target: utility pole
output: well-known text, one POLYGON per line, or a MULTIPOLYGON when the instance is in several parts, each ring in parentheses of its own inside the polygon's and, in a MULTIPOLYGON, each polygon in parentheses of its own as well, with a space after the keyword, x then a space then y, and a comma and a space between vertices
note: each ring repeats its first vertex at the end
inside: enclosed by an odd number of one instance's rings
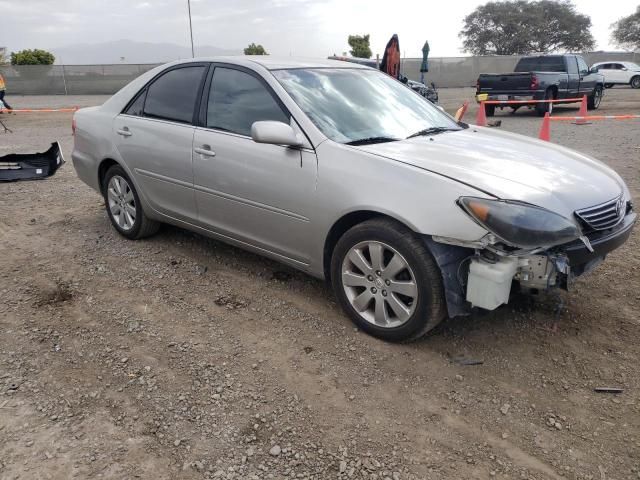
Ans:
POLYGON ((190 0, 187 0, 188 6, 189 22, 190 34, 191 44, 192 58, 194 58, 195 57, 194 50, 193 36, 192 23, 191 15, 190 0))

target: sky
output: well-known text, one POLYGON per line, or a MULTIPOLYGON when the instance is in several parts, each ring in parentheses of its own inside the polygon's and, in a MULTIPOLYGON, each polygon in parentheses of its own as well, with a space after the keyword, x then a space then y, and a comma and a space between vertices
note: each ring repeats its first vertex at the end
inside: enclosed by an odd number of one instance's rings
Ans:
MULTIPOLYGON (((238 50, 253 42, 264 45, 271 55, 323 57, 348 51, 347 38, 349 34, 371 34, 372 52, 381 54, 388 39, 394 33, 399 34, 401 50, 407 57, 419 57, 425 40, 429 40, 432 57, 464 55, 458 35, 464 17, 484 2, 473 0, 257 0, 191 0, 194 42, 197 50, 198 44, 238 50)), ((81 43, 98 43, 123 39, 189 45, 189 30, 186 0, 0 0, 0 46, 6 46, 11 51, 26 48, 55 48, 81 43)), ((620 50, 610 43, 610 23, 634 12, 640 0, 573 0, 579 12, 591 15, 598 50, 620 50)))

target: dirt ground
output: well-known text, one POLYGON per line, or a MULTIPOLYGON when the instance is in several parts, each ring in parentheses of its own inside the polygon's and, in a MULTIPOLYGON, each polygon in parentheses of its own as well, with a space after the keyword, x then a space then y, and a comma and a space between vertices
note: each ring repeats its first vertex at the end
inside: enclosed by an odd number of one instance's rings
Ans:
MULTIPOLYGON (((149 479, 487 479, 575 479, 616 480, 640 478, 640 278, 639 231, 592 274, 579 280, 572 291, 561 295, 564 305, 556 319, 557 297, 521 300, 493 312, 447 321, 418 343, 403 345, 386 344, 355 330, 324 283, 258 256, 170 226, 148 240, 133 242, 120 237, 109 224, 101 197, 78 180, 71 164, 71 117, 68 113, 0 115, 13 133, 0 134, 0 154, 45 149, 53 140, 61 140, 68 163, 50 180, 0 184, 0 479, 136 478, 149 479), (622 394, 596 393, 594 387, 623 387, 622 394)), ((577 126, 564 122, 552 126, 552 141, 590 153, 619 171, 640 205, 640 120, 577 126)), ((606 92, 601 114, 640 113, 640 91, 618 88, 606 92)), ((14 107, 97 105, 106 97, 7 97, 14 107)), ((504 129, 537 136, 541 120, 528 111, 515 114, 497 113, 504 129)), ((472 95, 472 89, 441 90, 441 103, 451 112, 472 95)), ((573 115, 578 107, 563 107, 556 114, 573 115)), ((475 118, 475 105, 466 119, 475 118)))

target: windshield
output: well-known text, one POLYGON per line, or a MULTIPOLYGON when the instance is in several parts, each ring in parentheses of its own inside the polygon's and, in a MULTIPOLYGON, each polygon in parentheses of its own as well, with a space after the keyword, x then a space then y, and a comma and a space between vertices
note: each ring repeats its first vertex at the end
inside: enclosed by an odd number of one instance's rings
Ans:
POLYGON ((367 139, 377 139, 389 141, 403 139, 418 132, 434 128, 439 129, 460 129, 456 122, 437 108, 427 100, 390 76, 374 70, 356 69, 292 69, 272 71, 274 75, 293 99, 313 122, 328 138, 341 143, 349 143, 367 139))
POLYGON ((626 64, 625 62, 625 68, 626 66, 629 70, 636 71, 640 71, 640 66, 637 64, 631 62, 627 62, 626 64))

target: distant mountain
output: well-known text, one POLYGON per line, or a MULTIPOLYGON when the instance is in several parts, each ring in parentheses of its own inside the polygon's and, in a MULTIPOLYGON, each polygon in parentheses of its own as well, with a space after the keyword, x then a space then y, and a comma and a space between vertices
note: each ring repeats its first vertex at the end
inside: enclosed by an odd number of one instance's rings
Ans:
MULTIPOLYGON (((56 58, 56 64, 76 65, 81 64, 148 63, 161 63, 179 59, 191 57, 191 47, 166 43, 152 43, 127 40, 119 40, 110 42, 91 44, 80 44, 50 49, 56 58)), ((195 46, 195 56, 238 55, 243 53, 241 49, 235 50, 224 49, 208 46, 195 46)))

